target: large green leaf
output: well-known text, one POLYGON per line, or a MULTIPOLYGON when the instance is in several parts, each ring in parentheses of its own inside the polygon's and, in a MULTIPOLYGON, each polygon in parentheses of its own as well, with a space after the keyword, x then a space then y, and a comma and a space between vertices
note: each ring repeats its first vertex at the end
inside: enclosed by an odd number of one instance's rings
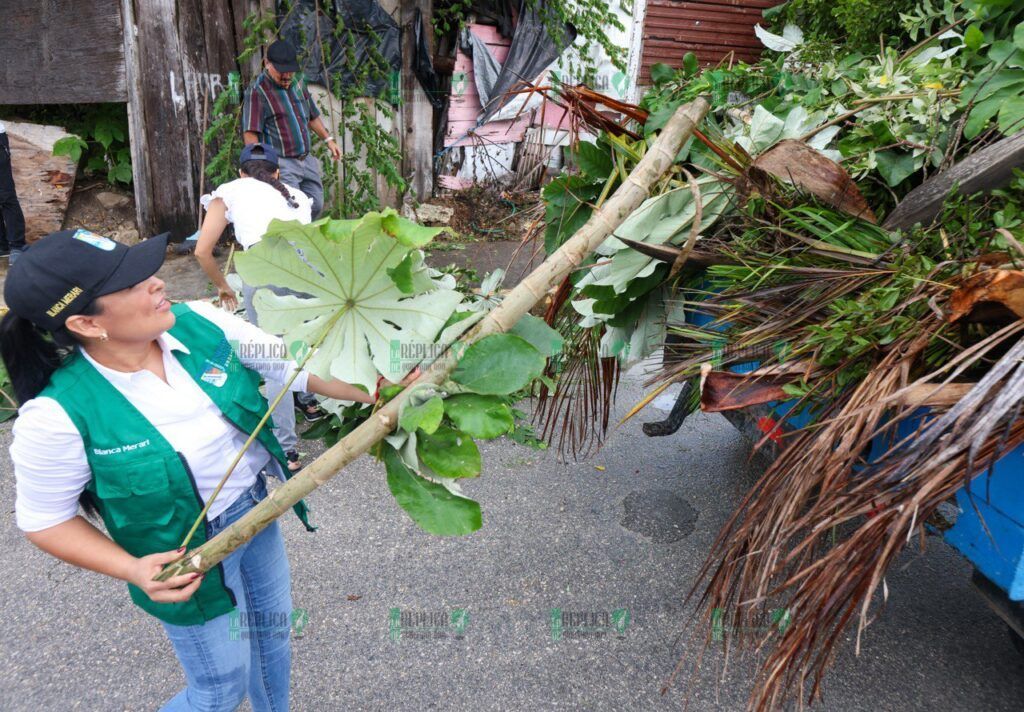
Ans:
POLYGON ((393 448, 386 445, 384 455, 388 487, 398 503, 419 527, 428 533, 440 536, 461 536, 480 529, 482 525, 482 516, 479 504, 473 500, 456 495, 442 485, 419 476, 408 467, 393 448))
POLYGON ((1024 94, 1007 98, 1001 105, 998 116, 998 126, 1001 133, 1007 135, 1014 133, 1024 128, 1024 94))
POLYGON ((442 424, 432 435, 421 431, 417 432, 416 452, 422 463, 428 466, 440 477, 453 478, 462 478, 477 477, 481 470, 481 459, 479 451, 473 440, 468 434, 442 424))
POLYGON ((467 349, 451 376, 452 380, 477 393, 491 395, 507 395, 523 388, 542 373, 546 360, 538 350, 522 337, 511 334, 494 334, 477 341, 467 349))
POLYGON ((408 432, 414 432, 419 429, 428 434, 435 432, 440 425, 444 412, 444 406, 441 397, 434 396, 422 404, 416 405, 408 405, 403 409, 399 421, 401 428, 408 432))
POLYGON ((586 223, 592 212, 591 204, 600 194, 604 181, 580 175, 563 174, 547 185, 542 192, 545 204, 545 220, 547 225, 545 235, 545 251, 549 254, 553 252, 586 223))
POLYGON ((528 313, 522 317, 511 330, 510 333, 520 336, 531 344, 545 357, 550 357, 560 352, 565 341, 559 332, 552 328, 542 319, 528 313))
POLYGON ((655 86, 669 82, 675 77, 676 72, 672 67, 666 64, 658 62, 653 64, 649 70, 651 81, 655 86))
MULTIPOLYGON (((696 206, 689 188, 683 187, 648 199, 617 228, 613 235, 653 244, 682 244, 687 238, 696 213, 696 206)), ((599 247, 600 254, 613 256, 611 260, 593 267, 577 285, 582 288, 590 284, 613 287, 616 293, 623 293, 634 279, 651 275, 659 264, 653 259, 630 248, 612 236, 599 247)), ((710 228, 725 211, 731 209, 731 194, 722 182, 709 177, 697 178, 702 204, 701 235, 710 228)))
POLYGON ((972 108, 964 128, 964 137, 969 140, 974 138, 984 130, 991 120, 1000 110, 1002 103, 1002 98, 998 97, 993 97, 979 103, 972 108))
POLYGON ((514 426, 514 418, 510 407, 501 397, 472 394, 457 394, 444 400, 444 410, 449 419, 462 431, 474 438, 489 439, 498 437, 511 431, 514 426))
POLYGON ((907 152, 888 150, 876 153, 876 157, 878 170, 889 186, 896 186, 911 175, 916 172, 915 156, 907 152))
POLYGON ((596 144, 585 141, 580 141, 574 153, 576 163, 582 172, 595 179, 606 180, 614 168, 610 151, 607 145, 596 144))
POLYGON ((283 335, 286 343, 314 343, 334 319, 334 325, 307 366, 311 372, 373 389, 379 372, 394 382, 400 380, 418 361, 416 354, 425 354, 462 299, 460 293, 429 277, 420 254, 408 255, 432 231, 400 218, 391 210, 380 213, 371 213, 358 220, 333 220, 304 225, 297 222, 272 221, 263 240, 236 258, 237 270, 245 283, 256 286, 271 285, 288 288, 309 297, 279 296, 267 290, 258 290, 254 300, 262 329, 283 335), (403 293, 388 270, 399 277, 405 288, 413 287, 414 294, 403 293))

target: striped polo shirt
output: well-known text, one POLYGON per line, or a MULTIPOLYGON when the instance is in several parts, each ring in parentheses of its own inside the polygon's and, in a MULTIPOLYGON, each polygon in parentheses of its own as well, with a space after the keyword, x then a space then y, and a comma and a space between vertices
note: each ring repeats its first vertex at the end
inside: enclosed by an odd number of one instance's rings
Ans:
POLYGON ((300 85, 296 78, 288 89, 280 86, 264 71, 257 78, 246 92, 243 107, 242 123, 244 132, 259 133, 261 141, 268 143, 276 149, 281 157, 302 158, 310 151, 309 122, 321 115, 304 84, 300 85))

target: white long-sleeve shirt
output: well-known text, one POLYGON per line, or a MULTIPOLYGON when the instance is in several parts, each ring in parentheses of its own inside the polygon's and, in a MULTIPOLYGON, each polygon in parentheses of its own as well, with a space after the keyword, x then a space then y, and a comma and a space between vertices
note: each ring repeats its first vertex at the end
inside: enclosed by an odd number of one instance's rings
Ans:
MULTIPOLYGON (((231 424, 170 352, 187 348, 167 332, 156 339, 162 350, 166 383, 150 371, 120 372, 98 364, 82 349, 83 356, 146 417, 187 461, 205 504, 247 437, 231 424)), ((13 429, 14 438, 10 450, 16 477, 16 518, 19 528, 27 532, 43 530, 76 517, 80 495, 92 476, 79 431, 56 400, 40 396, 22 404, 13 429)), ((282 340, 206 302, 192 302, 189 307, 221 328, 229 341, 237 341, 240 361, 265 376, 288 377, 297 366, 292 360, 280 358, 284 347, 282 340)), ((257 441, 249 448, 209 510, 208 519, 214 519, 254 483, 259 472, 270 461, 270 453, 257 441)), ((306 391, 308 375, 304 370, 298 375, 289 390, 306 391)))

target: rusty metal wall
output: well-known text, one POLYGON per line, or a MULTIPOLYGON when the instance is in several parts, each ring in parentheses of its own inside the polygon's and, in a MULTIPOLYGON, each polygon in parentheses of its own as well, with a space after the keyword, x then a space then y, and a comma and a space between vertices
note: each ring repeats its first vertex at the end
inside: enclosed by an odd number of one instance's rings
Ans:
POLYGON ((753 31, 754 24, 763 23, 762 10, 781 4, 779 0, 713 0, 697 1, 675 0, 648 0, 643 35, 643 51, 639 81, 642 86, 650 84, 650 67, 659 62, 678 68, 685 53, 692 50, 702 64, 713 64, 727 58, 731 52, 736 59, 750 62, 757 61, 762 48, 753 31))

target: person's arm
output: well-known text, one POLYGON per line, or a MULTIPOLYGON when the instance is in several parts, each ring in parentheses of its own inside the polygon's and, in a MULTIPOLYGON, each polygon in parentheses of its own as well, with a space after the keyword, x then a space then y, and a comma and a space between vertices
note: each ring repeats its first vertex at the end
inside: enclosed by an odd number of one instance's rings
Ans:
MULTIPOLYGON (((245 365, 257 371, 265 378, 270 377, 286 381, 299 366, 291 358, 274 358, 267 355, 285 353, 285 345, 281 338, 270 334, 240 318, 220 310, 205 302, 196 302, 188 304, 192 309, 220 327, 229 341, 233 341, 247 348, 239 348, 239 360, 245 365)), ((371 395, 351 384, 335 379, 325 380, 301 369, 288 390, 298 392, 311 392, 335 399, 365 403, 374 403, 375 399, 371 395)))
POLYGON ((370 394, 355 386, 337 379, 326 381, 313 374, 309 374, 305 390, 320 395, 333 399, 371 404, 376 402, 375 398, 370 394))
POLYGON ((329 133, 322 120, 320 112, 315 102, 312 98, 307 87, 303 86, 302 89, 303 97, 307 104, 310 118, 309 123, 310 129, 320 138, 327 141, 327 145, 332 157, 336 161, 341 159, 341 150, 337 143, 329 133))
POLYGON ((205 274, 218 290, 221 308, 234 312, 237 307, 237 299, 234 291, 227 282, 213 255, 213 250, 228 224, 227 215, 227 208, 223 199, 216 197, 207 205, 206 214, 203 221, 195 250, 195 255, 205 274))
POLYGON ((259 142, 262 130, 264 106, 260 94, 251 87, 246 90, 243 102, 242 122, 243 140, 246 145, 259 142))
POLYGON ((129 582, 144 590, 155 601, 186 601, 200 584, 197 578, 179 577, 167 582, 150 582, 151 578, 164 564, 177 558, 178 552, 164 552, 137 558, 127 552, 78 514, 78 499, 92 475, 81 436, 67 414, 56 401, 46 397, 32 399, 23 405, 14 426, 14 437, 10 452, 14 465, 16 488, 15 512, 18 527, 24 531, 27 539, 43 551, 73 565, 129 582))
POLYGON ((155 602, 179 602, 188 600, 201 584, 202 574, 189 574, 162 581, 152 580, 165 565, 180 557, 182 550, 158 553, 136 558, 128 553, 81 516, 74 518, 43 530, 25 533, 28 540, 43 551, 72 565, 125 581, 139 587, 155 602))
POLYGON ((329 136, 328 132, 322 120, 319 116, 310 121, 309 125, 312 131, 322 139, 327 139, 327 145, 334 160, 340 160, 341 156, 340 148, 334 138, 329 136))

